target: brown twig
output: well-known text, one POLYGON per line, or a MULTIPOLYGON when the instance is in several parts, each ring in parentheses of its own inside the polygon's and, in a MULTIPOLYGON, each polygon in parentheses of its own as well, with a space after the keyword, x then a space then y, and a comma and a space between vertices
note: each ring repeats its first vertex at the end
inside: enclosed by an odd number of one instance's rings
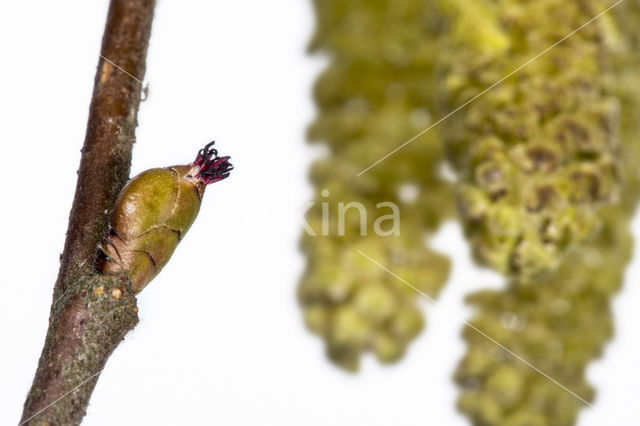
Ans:
POLYGON ((96 74, 86 134, 76 188, 59 275, 55 286, 47 336, 32 386, 25 403, 21 424, 40 425, 75 425, 81 422, 97 379, 111 353, 138 321, 136 301, 126 277, 100 276, 95 269, 99 244, 107 232, 109 217, 117 195, 128 179, 142 87, 140 81, 144 78, 146 54, 155 4, 155 0, 112 0, 103 37, 101 56, 96 74))

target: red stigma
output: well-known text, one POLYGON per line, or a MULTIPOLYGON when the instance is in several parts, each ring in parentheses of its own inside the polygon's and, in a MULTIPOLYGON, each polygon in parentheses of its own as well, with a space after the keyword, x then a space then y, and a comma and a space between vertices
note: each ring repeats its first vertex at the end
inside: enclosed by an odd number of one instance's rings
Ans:
POLYGON ((233 169, 233 165, 227 161, 231 158, 229 156, 219 157, 217 150, 211 147, 216 143, 212 141, 199 151, 197 156, 193 164, 199 167, 199 171, 198 175, 207 185, 227 178, 233 169))

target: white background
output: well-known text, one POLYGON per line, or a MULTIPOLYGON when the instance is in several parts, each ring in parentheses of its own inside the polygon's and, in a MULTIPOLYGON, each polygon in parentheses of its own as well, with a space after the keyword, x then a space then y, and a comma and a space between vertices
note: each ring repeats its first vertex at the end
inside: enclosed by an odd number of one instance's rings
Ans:
MULTIPOLYGON (((455 411, 456 389, 449 378, 464 350, 459 331, 469 312, 461 300, 468 291, 501 284, 501 277, 473 266, 458 225, 448 223, 434 239, 434 244, 455 259, 454 273, 437 306, 427 306, 429 327, 416 341, 400 364, 386 368, 367 357, 358 375, 345 374, 324 360, 322 341, 305 331, 295 297, 296 282, 302 271, 303 259, 297 248, 303 207, 312 195, 306 176, 314 152, 304 144, 304 130, 315 112, 310 97, 311 84, 325 62, 304 54, 314 24, 309 0, 198 2, 159 0, 148 59, 149 100, 141 105, 132 174, 153 167, 189 162, 202 145, 215 137, 221 153, 231 155, 236 169, 229 180, 209 188, 198 220, 164 271, 139 297, 140 323, 111 357, 97 385, 84 425, 198 424, 227 425, 464 425, 467 421, 455 411)), ((43 345, 52 292, 72 197, 108 1, 61 1, 3 2, 0 6, 0 136, 2 144, 0 235, 0 424, 16 424, 43 345)), ((581 412, 580 425, 637 425, 637 387, 640 380, 640 341, 636 327, 640 320, 640 288, 632 285, 640 276, 640 258, 636 252, 624 291, 615 300, 617 336, 588 374, 599 390, 595 407, 581 412)), ((634 231, 639 235, 640 221, 635 220, 634 231)))

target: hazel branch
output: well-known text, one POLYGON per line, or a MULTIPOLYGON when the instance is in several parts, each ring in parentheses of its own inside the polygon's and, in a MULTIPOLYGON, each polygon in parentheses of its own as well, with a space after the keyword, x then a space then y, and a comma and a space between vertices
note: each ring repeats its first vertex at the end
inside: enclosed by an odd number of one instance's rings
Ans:
POLYGON ((142 88, 140 82, 144 77, 146 56, 155 4, 155 0, 111 0, 96 76, 74 200, 71 210, 65 245, 58 278, 55 286, 47 336, 32 386, 25 403, 21 424, 38 425, 76 425, 81 422, 97 379, 111 353, 138 321, 136 300, 126 276, 101 276, 96 271, 98 247, 107 232, 109 217, 118 194, 128 179, 142 88))

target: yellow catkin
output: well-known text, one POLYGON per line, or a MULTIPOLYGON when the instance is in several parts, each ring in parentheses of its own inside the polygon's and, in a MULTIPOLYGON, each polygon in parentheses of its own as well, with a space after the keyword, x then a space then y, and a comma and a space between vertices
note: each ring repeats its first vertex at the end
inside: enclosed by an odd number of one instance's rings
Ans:
MULTIPOLYGON (((406 347, 422 328, 424 321, 417 302, 422 296, 360 254, 358 250, 395 272, 432 297, 436 297, 448 275, 449 260, 428 247, 425 240, 452 211, 452 186, 439 175, 444 151, 435 131, 361 175, 357 174, 432 123, 434 117, 435 83, 432 78, 437 56, 437 39, 433 37, 439 24, 433 12, 433 2, 421 0, 354 1, 318 0, 315 5, 318 27, 311 47, 326 53, 330 59, 329 65, 317 80, 314 91, 319 114, 309 129, 310 139, 326 144, 330 152, 313 164, 311 176, 315 189, 314 203, 307 215, 308 226, 316 235, 304 234, 302 246, 307 258, 307 266, 299 287, 299 297, 308 327, 325 340, 329 357, 343 368, 356 369, 362 352, 372 350, 381 362, 395 362, 405 351, 406 347), (380 235, 375 230, 376 220, 392 213, 392 207, 379 206, 383 202, 392 202, 399 207, 399 235, 380 235), (353 202, 359 203, 366 213, 365 235, 361 235, 360 212, 354 207, 346 211, 342 225, 339 207, 353 202)), ((393 222, 388 220, 378 225, 383 234, 390 232, 393 222)))
POLYGON ((460 1, 441 0, 442 9, 449 22, 443 47, 443 98, 446 112, 472 99, 514 71, 519 70, 474 100, 444 123, 444 136, 449 158, 457 171, 459 182, 457 189, 459 212, 475 254, 480 261, 522 282, 534 282, 557 268, 569 252, 595 238, 603 224, 598 209, 618 201, 620 191, 619 103, 611 91, 611 65, 615 58, 619 32, 611 15, 604 15, 543 54, 545 50, 605 9, 610 3, 598 0, 573 1, 553 0, 482 0, 460 1))
MULTIPOLYGON (((620 101, 620 155, 619 170, 620 202, 599 209, 600 233, 580 249, 572 251, 558 269, 541 281, 529 286, 514 279, 504 291, 482 291, 470 296, 469 300, 475 309, 472 324, 587 401, 593 402, 595 391, 586 381, 585 372, 590 362, 602 354, 604 346, 613 334, 611 299, 623 284, 625 267, 631 256, 632 241, 629 225, 640 196, 640 78, 637 71, 640 67, 637 24, 640 19, 640 7, 637 2, 629 2, 612 12, 608 25, 614 21, 623 36, 614 46, 618 53, 611 62, 612 78, 610 93, 620 101)), ((463 334, 469 348, 454 376, 463 390, 457 405, 476 425, 537 426, 547 425, 562 426, 575 424, 578 413, 586 404, 468 327, 463 334)))

